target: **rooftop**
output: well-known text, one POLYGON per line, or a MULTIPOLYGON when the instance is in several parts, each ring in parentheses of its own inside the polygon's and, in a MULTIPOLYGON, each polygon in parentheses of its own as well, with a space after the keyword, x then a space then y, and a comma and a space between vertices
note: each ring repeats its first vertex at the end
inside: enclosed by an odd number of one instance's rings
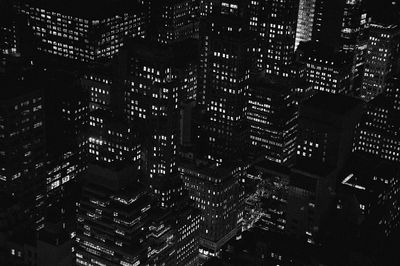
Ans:
POLYGON ((263 74, 265 73, 260 73, 260 74, 254 77, 250 82, 252 86, 250 86, 254 89, 259 89, 261 93, 262 92, 269 93, 274 92, 282 94, 284 93, 286 94, 292 91, 295 88, 300 87, 305 84, 303 84, 297 80, 273 75, 263 74))
POLYGON ((186 64, 192 62, 197 62, 198 56, 198 42, 194 39, 190 39, 177 43, 167 45, 161 44, 145 39, 139 38, 135 38, 129 42, 126 46, 129 50, 132 55, 139 58, 153 62, 168 64, 178 67, 186 64))
POLYGON ((346 114, 363 105, 364 101, 348 96, 323 92, 319 92, 309 99, 303 103, 303 107, 316 109, 320 111, 332 113, 333 114, 342 115, 346 114))
POLYGON ((0 73, 0 88, 1 86, 0 95, 0 102, 8 101, 14 99, 35 93, 39 91, 38 80, 34 78, 38 76, 36 71, 30 71, 19 75, 10 75, 6 73, 0 73))
POLYGON ((131 0, 86 0, 82 1, 78 0, 56 0, 58 1, 50 0, 24 0, 29 6, 38 7, 42 8, 48 11, 58 12, 62 14, 74 16, 84 19, 93 19, 93 20, 106 18, 111 16, 123 14, 132 11, 139 12, 143 10, 143 6, 139 4, 139 1, 131 0))

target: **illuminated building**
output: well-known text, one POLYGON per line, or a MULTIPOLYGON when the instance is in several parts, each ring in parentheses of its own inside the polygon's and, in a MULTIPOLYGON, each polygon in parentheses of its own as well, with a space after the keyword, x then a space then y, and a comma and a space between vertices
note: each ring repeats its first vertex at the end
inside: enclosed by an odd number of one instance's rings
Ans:
POLYGON ((357 35, 360 30, 362 19, 361 20, 362 12, 362 0, 340 0, 336 1, 316 0, 315 5, 313 30, 312 33, 312 40, 325 45, 329 45, 336 49, 353 49, 353 46, 357 40, 357 35))
POLYGON ((126 87, 125 98, 126 105, 125 113, 132 124, 140 125, 139 132, 147 139, 144 145, 146 156, 146 170, 148 174, 151 188, 158 195, 162 194, 160 190, 155 187, 156 183, 162 187, 162 183, 167 182, 164 177, 177 174, 176 160, 179 137, 179 128, 180 102, 182 98, 190 97, 194 91, 196 82, 196 65, 194 61, 197 55, 192 41, 179 42, 171 45, 163 45, 138 39, 129 44, 130 48, 127 52, 128 60, 128 75, 125 80, 126 87))
POLYGON ((0 195, 2 199, 0 210, 3 223, 0 229, 3 240, 3 249, 8 253, 5 257, 5 263, 12 265, 35 260, 28 257, 28 250, 34 253, 37 233, 44 227, 45 196, 45 171, 44 167, 45 157, 45 143, 44 90, 34 78, 37 73, 35 69, 11 69, 14 71, 0 73, 0 83, 2 87, 0 105, 0 195))
POLYGON ((346 0, 343 12, 342 24, 341 29, 341 45, 340 49, 346 52, 354 52, 357 47, 357 43, 360 38, 360 35, 365 28, 367 23, 366 18, 367 14, 363 6, 363 0, 346 0))
POLYGON ((243 218, 243 206, 242 199, 243 195, 240 184, 238 183, 239 179, 242 174, 242 169, 239 167, 231 167, 217 166, 202 162, 196 162, 196 164, 184 164, 180 165, 179 170, 182 178, 189 193, 190 199, 194 201, 197 208, 201 211, 200 238, 200 252, 207 256, 217 256, 222 246, 233 237, 235 237, 241 227, 241 223, 243 218))
POLYGON ((121 161, 127 161, 139 168, 139 161, 141 157, 141 145, 139 144, 136 131, 132 127, 126 120, 117 116, 110 112, 98 109, 89 114, 89 122, 87 135, 88 139, 88 152, 89 162, 107 162, 109 163, 121 161))
POLYGON ((199 25, 199 1, 193 0, 168 0, 161 3, 157 2, 154 3, 153 13, 155 13, 159 16, 155 22, 157 27, 156 31, 157 33, 157 41, 161 43, 167 44, 184 40, 198 37, 199 25))
POLYGON ((143 265, 147 259, 146 226, 148 219, 151 206, 149 198, 143 187, 134 182, 135 176, 134 170, 121 164, 108 164, 107 168, 94 165, 89 166, 87 181, 88 183, 83 187, 82 196, 78 209, 75 260, 77 265, 143 265))
POLYGON ((66 1, 54 3, 53 1, 32 1, 26 0, 19 6, 20 12, 28 17, 28 22, 32 29, 37 40, 37 50, 46 54, 56 55, 66 58, 85 62, 94 61, 100 58, 110 58, 118 52, 123 46, 127 37, 145 36, 145 25, 147 18, 146 7, 137 1, 115 1, 111 2, 103 1, 96 1, 74 2, 66 1))
POLYGON ((298 18, 299 4, 299 0, 272 0, 268 1, 258 0, 254 0, 249 3, 249 29, 259 36, 259 42, 257 47, 255 47, 256 51, 259 56, 257 59, 257 67, 260 69, 265 69, 268 74, 283 76, 287 76, 292 75, 291 70, 294 59, 296 32, 296 27, 298 18))
POLYGON ((335 94, 348 94, 351 92, 352 78, 351 72, 352 68, 352 63, 344 54, 335 52, 328 46, 313 42, 307 42, 299 45, 297 52, 299 56, 298 61, 305 65, 305 80, 312 86, 314 90, 327 92, 335 94))
MULTIPOLYGON (((0 84, 2 84, 2 99, 0 102, 0 160, 1 164, 0 177, 0 193, 4 196, 13 199, 14 204, 20 204, 21 211, 23 210, 25 222, 32 222, 31 226, 35 226, 38 231, 43 226, 40 208, 43 204, 44 196, 44 176, 43 168, 45 152, 44 109, 43 91, 34 80, 35 71, 21 73, 21 75, 14 73, 0 73, 0 84)), ((4 206, 5 210, 11 206, 4 206)))
POLYGON ((346 96, 320 92, 304 102, 300 108, 297 148, 297 153, 298 157, 302 157, 315 162, 324 163, 330 167, 342 167, 350 154, 352 149, 352 144, 358 122, 361 118, 363 108, 363 104, 360 100, 346 96))
POLYGON ((245 30, 246 28, 244 22, 240 18, 233 16, 222 15, 209 17, 201 26, 200 46, 201 46, 199 78, 197 103, 203 108, 204 114, 204 120, 201 126, 204 133, 205 142, 209 144, 205 156, 209 159, 219 162, 227 160, 234 155, 236 159, 243 154, 246 146, 245 131, 245 119, 246 101, 245 97, 248 86, 247 82, 250 77, 250 73, 252 66, 251 46, 255 44, 253 35, 245 30))
POLYGON ((168 210, 156 210, 157 214, 152 220, 151 224, 150 224, 147 238, 149 243, 149 250, 148 254, 149 258, 149 265, 189 265, 191 266, 198 265, 199 241, 199 237, 201 216, 199 211, 187 205, 168 210))
POLYGON ((389 90, 393 93, 383 94, 378 96, 367 104, 367 109, 363 116, 357 129, 357 134, 353 146, 353 151, 370 155, 374 157, 386 160, 398 162, 400 161, 400 135, 399 137, 400 121, 399 119, 400 115, 398 104, 399 90, 398 81, 392 83, 389 90))
POLYGON ((220 10, 221 2, 221 0, 200 0, 200 8, 199 6, 200 16, 202 18, 204 18, 213 13, 220 10))
POLYGON ((388 81, 393 77, 396 70, 397 64, 400 41, 399 37, 400 33, 398 26, 392 25, 387 26, 378 24, 371 24, 369 30, 369 37, 366 51, 364 72, 363 81, 361 89, 361 98, 368 102, 381 93, 385 92, 388 81))
POLYGON ((315 4, 316 0, 300 0, 299 5, 297 25, 296 35, 295 48, 296 50, 301 41, 302 42, 306 42, 311 41, 312 37, 312 32, 314 20, 315 4))
POLYGON ((295 81, 266 75, 254 80, 250 85, 248 96, 247 118, 250 129, 250 144, 256 150, 256 154, 279 163, 288 163, 293 159, 296 149, 297 126, 298 110, 295 94, 297 85, 295 81))
POLYGON ((105 73, 95 73, 91 72, 84 75, 84 76, 81 80, 82 85, 89 93, 89 110, 91 111, 99 109, 108 110, 111 106, 111 93, 113 81, 110 76, 109 72, 105 73))
POLYGON ((17 23, 15 15, 11 7, 3 0, 0 4, 1 15, 0 24, 0 54, 16 54, 19 49, 19 40, 17 34, 17 23))

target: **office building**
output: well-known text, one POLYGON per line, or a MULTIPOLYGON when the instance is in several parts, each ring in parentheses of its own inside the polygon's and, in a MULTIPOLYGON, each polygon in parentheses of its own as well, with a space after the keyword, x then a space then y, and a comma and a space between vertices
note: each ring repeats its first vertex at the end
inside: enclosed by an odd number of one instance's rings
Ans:
POLYGON ((352 60, 343 53, 335 52, 331 47, 318 43, 310 41, 299 45, 297 52, 298 56, 298 62, 304 65, 305 69, 305 80, 311 85, 314 90, 326 92, 334 94, 350 94, 352 90, 352 60))
POLYGON ((199 5, 199 1, 193 0, 169 0, 161 3, 154 1, 152 10, 153 16, 153 30, 155 35, 157 35, 156 39, 159 43, 168 44, 192 38, 198 38, 200 17, 199 5))
POLYGON ((129 124, 127 120, 115 115, 111 112, 99 109, 94 111, 89 114, 89 123, 87 132, 88 144, 88 162, 96 162, 109 163, 121 161, 126 161, 133 165, 138 169, 140 168, 141 150, 141 146, 138 140, 137 134, 134 128, 129 124))
POLYGON ((299 0, 276 0, 266 1, 256 0, 249 3, 249 29, 259 36, 259 44, 255 49, 259 56, 257 59, 257 67, 261 69, 265 69, 268 74, 287 76, 291 73, 290 69, 294 63, 294 59, 296 32, 299 8, 299 0))
POLYGON ((332 46, 336 50, 352 50, 357 40, 358 34, 361 28, 363 9, 362 0, 351 1, 347 0, 332 1, 318 0, 315 3, 314 21, 312 35, 312 39, 317 42, 332 46))
POLYGON ((399 208, 400 208, 398 197, 400 184, 399 179, 400 170, 396 162, 383 161, 379 159, 355 155, 344 171, 339 175, 339 186, 337 190, 338 195, 337 210, 347 219, 360 226, 367 225, 383 236, 388 237, 394 233, 400 224, 399 208))
POLYGON ((190 163, 180 165, 179 170, 182 178, 189 193, 190 199, 194 201, 196 206, 201 212, 200 237, 200 253, 209 256, 217 256, 221 248, 226 242, 235 237, 241 227, 241 223, 243 216, 243 196, 240 185, 238 182, 243 170, 241 167, 232 167, 218 166, 202 162, 197 162, 196 164, 190 163))
POLYGON ((397 92, 392 94, 378 96, 367 104, 366 112, 363 115, 357 130, 357 134, 354 141, 353 147, 352 151, 370 155, 377 158, 396 162, 400 161, 400 137, 398 132, 400 127, 399 112, 398 108, 396 104, 398 98, 398 81, 393 81, 390 91, 397 92))
POLYGON ((304 102, 300 108, 297 150, 297 155, 312 161, 323 163, 334 168, 341 168, 348 158, 352 150, 352 144, 354 136, 356 133, 356 127, 360 120, 363 110, 363 105, 362 101, 351 97, 320 92, 304 102))
POLYGON ((300 0, 299 3, 298 16, 296 33, 295 48, 296 50, 301 41, 302 42, 307 42, 312 40, 312 31, 314 22, 314 18, 315 6, 316 0, 300 0))
POLYGON ((100 58, 111 58, 122 48, 127 38, 139 36, 145 36, 145 24, 147 21, 147 10, 146 6, 138 1, 96 1, 74 2, 66 1, 54 3, 53 1, 44 0, 38 1, 28 1, 23 1, 17 6, 18 12, 26 16, 36 39, 35 43, 38 51, 46 54, 58 56, 78 61, 88 62, 97 60, 100 58))
POLYGON ((135 182, 137 178, 133 169, 122 164, 118 163, 105 166, 90 165, 88 170, 87 183, 83 188, 82 195, 79 205, 77 219, 77 226, 75 260, 77 265, 91 265, 95 264, 100 265, 142 265, 147 259, 146 226, 151 206, 149 197, 145 191, 145 189, 135 182))
POLYGON ((185 204, 176 208, 165 210, 156 210, 156 214, 149 225, 149 229, 147 238, 149 243, 149 250, 148 254, 149 258, 149 265, 198 265, 199 239, 201 216, 198 210, 193 208, 185 204))
POLYGON ((148 174, 150 188, 160 197, 162 193, 156 186, 167 187, 162 184, 169 181, 163 177, 177 174, 176 160, 179 137, 179 120, 181 99, 192 93, 195 85, 196 73, 194 61, 198 56, 191 40, 170 45, 164 45, 144 40, 136 39, 130 44, 130 48, 127 52, 128 64, 128 75, 125 80, 126 87, 125 98, 126 105, 125 112, 129 120, 136 125, 141 125, 138 132, 147 140, 143 144, 145 152, 145 170, 148 174))
POLYGON ((298 109, 295 93, 298 84, 292 80, 267 75, 256 78, 251 82, 248 94, 247 118, 250 130, 250 144, 253 149, 256 157, 262 156, 272 161, 283 164, 288 163, 294 158, 296 149, 298 109))
POLYGON ((373 99, 378 95, 385 92, 388 81, 393 77, 396 72, 400 41, 399 40, 399 28, 395 25, 391 25, 371 24, 369 30, 369 36, 366 50, 364 73, 360 96, 366 101, 369 101, 373 99))
POLYGON ((230 160, 231 155, 240 156, 245 152, 245 134, 246 130, 245 125, 245 115, 246 103, 245 96, 248 89, 248 82, 253 63, 252 64, 251 48, 254 43, 254 38, 252 34, 246 31, 244 21, 237 17, 230 15, 211 16, 201 25, 202 33, 200 40, 201 51, 200 58, 200 64, 197 102, 204 112, 204 121, 201 126, 205 137, 204 143, 208 143, 208 147, 206 147, 205 156, 210 159, 220 163, 224 160, 230 160))
POLYGON ((288 192, 285 229, 286 233, 304 241, 305 243, 313 244, 317 243, 317 236, 321 231, 324 220, 327 216, 335 198, 335 191, 337 179, 337 170, 329 167, 328 163, 312 161, 307 158, 305 159, 299 159, 296 164, 291 168, 290 179, 288 186, 288 192))
MULTIPOLYGON (((27 215, 24 222, 29 222, 39 230, 42 226, 42 222, 41 212, 38 208, 43 204, 44 194, 44 179, 43 170, 45 151, 44 110, 44 105, 43 92, 33 78, 35 74, 33 70, 21 73, 21 75, 13 73, 2 73, 0 77, 0 82, 3 88, 1 104, 0 108, 1 112, 1 126, 0 143, 1 151, 0 155, 1 161, 0 184, 1 195, 11 197, 15 203, 21 205, 22 214, 27 215), (14 74, 18 75, 13 78, 14 74)), ((8 206, 3 209, 5 210, 11 206, 8 206)))

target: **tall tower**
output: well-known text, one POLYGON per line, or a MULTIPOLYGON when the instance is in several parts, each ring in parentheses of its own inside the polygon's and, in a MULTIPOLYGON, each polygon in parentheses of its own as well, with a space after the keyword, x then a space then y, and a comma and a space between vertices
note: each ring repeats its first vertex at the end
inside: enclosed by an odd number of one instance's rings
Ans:
POLYGON ((388 82, 394 74, 396 70, 400 44, 400 30, 398 26, 393 25, 370 24, 369 37, 367 47, 367 52, 365 56, 365 64, 363 81, 361 89, 361 98, 367 101, 371 100, 378 95, 385 91, 388 82))
POLYGON ((249 18, 250 30, 255 32, 259 37, 259 45, 257 51, 259 55, 257 67, 266 70, 268 74, 278 75, 283 76, 287 76, 287 68, 293 64, 295 47, 296 32, 299 7, 299 0, 272 0, 268 1, 258 0, 250 1, 248 14, 249 18))
POLYGON ((245 127, 245 112, 246 104, 245 97, 248 86, 247 82, 250 76, 250 72, 252 68, 252 57, 250 53, 254 43, 254 39, 252 34, 246 30, 246 26, 243 20, 235 16, 229 15, 211 16, 204 23, 201 28, 200 47, 201 45, 198 104, 203 107, 204 115, 204 119, 202 127, 205 133, 205 142, 209 144, 206 153, 206 157, 217 162, 222 162, 223 159, 228 159, 233 156, 237 159, 243 151, 245 127))
POLYGON ((294 80, 276 77, 277 76, 261 76, 251 82, 248 94, 247 120, 250 128, 249 133, 251 146, 256 156, 262 156, 270 160, 278 163, 287 164, 291 162, 295 155, 297 130, 298 109, 295 97, 295 92, 299 85, 294 80))
POLYGON ((312 36, 312 32, 314 21, 315 4, 316 0, 300 0, 299 5, 297 25, 296 35, 295 48, 296 50, 301 41, 302 42, 306 42, 311 40, 312 36))

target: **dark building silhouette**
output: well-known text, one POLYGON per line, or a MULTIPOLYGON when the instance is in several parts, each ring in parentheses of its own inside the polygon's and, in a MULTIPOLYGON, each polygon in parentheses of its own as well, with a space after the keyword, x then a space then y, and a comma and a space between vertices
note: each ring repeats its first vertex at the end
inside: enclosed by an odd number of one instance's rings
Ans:
POLYGON ((351 97, 326 93, 319 93, 303 103, 300 108, 299 123, 299 130, 297 152, 298 156, 315 162, 322 163, 334 168, 343 166, 350 154, 352 149, 352 143, 355 133, 356 127, 361 117, 363 110, 363 105, 362 101, 351 97))

